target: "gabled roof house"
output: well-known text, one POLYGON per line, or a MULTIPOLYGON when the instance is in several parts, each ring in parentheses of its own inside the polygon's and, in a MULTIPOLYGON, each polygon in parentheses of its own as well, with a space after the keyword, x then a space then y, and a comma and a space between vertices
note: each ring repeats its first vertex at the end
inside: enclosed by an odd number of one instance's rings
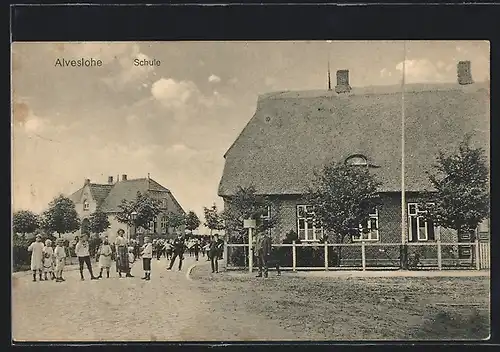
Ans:
POLYGON ((122 175, 121 181, 117 176, 116 182, 113 176, 108 176, 108 183, 104 184, 91 182, 89 179, 85 179, 84 185, 70 196, 75 204, 77 212, 82 222, 82 231, 85 231, 88 224, 88 218, 98 207, 107 214, 111 225, 106 234, 109 238, 114 238, 118 229, 122 228, 127 231, 126 225, 120 223, 116 220, 115 216, 120 210, 119 206, 124 199, 130 201, 135 199, 138 192, 149 195, 159 200, 162 206, 162 213, 151 223, 150 232, 164 234, 171 233, 172 229, 167 229, 165 214, 171 212, 185 214, 185 212, 173 195, 171 191, 151 178, 128 179, 126 175, 122 175))
POLYGON ((408 210, 408 241, 431 241, 435 239, 434 225, 424 222, 418 215, 417 202, 420 193, 432 190, 426 172, 433 167, 438 151, 454 148, 468 132, 473 132, 472 143, 489 151, 489 82, 473 82, 470 63, 466 61, 457 65, 458 83, 438 84, 406 84, 402 93, 401 86, 377 86, 358 88, 349 86, 349 71, 343 70, 337 71, 337 85, 334 90, 273 92, 259 96, 255 113, 224 156, 225 163, 217 194, 227 201, 236 191, 238 186, 254 186, 258 194, 271 196, 276 200, 271 211, 277 219, 277 224, 272 230, 274 241, 280 241, 290 229, 296 231, 303 241, 317 241, 323 234, 322 229, 315 228, 302 195, 314 182, 314 173, 332 161, 366 165, 382 184, 380 190, 384 201, 382 206, 373 212, 372 220, 377 229, 367 234, 365 240, 386 242, 401 242, 401 176, 402 154, 402 115, 404 106, 405 191, 408 210))

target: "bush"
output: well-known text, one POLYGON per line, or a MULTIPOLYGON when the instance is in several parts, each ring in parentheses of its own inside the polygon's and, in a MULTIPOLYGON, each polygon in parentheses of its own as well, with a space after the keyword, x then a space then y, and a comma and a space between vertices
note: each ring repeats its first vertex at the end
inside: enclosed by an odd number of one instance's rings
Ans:
POLYGON ((13 237, 13 267, 14 271, 29 270, 30 263, 31 259, 31 253, 27 250, 32 241, 31 239, 27 239, 26 236, 14 234, 13 237))

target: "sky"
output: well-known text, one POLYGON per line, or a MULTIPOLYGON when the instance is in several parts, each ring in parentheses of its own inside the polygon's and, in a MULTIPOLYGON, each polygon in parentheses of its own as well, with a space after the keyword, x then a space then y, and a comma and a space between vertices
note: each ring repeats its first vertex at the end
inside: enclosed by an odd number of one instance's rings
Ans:
POLYGON ((329 61, 333 80, 337 69, 349 69, 351 87, 399 84, 402 79, 403 61, 406 60, 406 82, 456 82, 456 63, 461 60, 471 60, 474 81, 489 80, 489 43, 484 41, 414 41, 404 44, 400 41, 339 42, 333 41, 312 41, 308 42, 130 42, 12 43, 12 194, 13 210, 27 209, 37 212, 43 211, 51 200, 60 193, 68 195, 82 187, 86 177, 97 183, 106 183, 108 176, 127 175, 129 179, 149 176, 170 190, 185 210, 193 210, 202 218, 203 206, 224 206, 217 192, 224 164, 224 154, 254 114, 258 95, 274 91, 327 89, 327 67, 329 61), (103 65, 99 67, 56 67, 54 62, 58 59, 102 59, 103 65), (135 58, 160 61, 160 66, 136 68, 133 64, 135 58))

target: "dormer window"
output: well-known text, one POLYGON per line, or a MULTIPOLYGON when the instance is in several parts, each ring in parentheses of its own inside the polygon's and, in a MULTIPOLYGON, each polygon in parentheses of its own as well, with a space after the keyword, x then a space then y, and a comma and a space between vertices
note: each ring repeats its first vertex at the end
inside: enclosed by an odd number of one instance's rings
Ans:
POLYGON ((88 201, 88 200, 85 199, 83 202, 83 209, 84 211, 88 211, 90 209, 90 205, 88 201))
POLYGON ((345 162, 347 165, 354 166, 368 166, 368 162, 366 157, 358 154, 359 155, 353 155, 347 158, 345 162))

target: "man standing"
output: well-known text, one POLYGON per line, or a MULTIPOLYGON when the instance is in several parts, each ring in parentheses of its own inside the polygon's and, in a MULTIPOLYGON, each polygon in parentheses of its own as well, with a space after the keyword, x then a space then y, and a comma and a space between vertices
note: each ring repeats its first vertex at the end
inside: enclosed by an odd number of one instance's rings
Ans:
POLYGON ((209 257, 211 261, 211 265, 212 273, 217 273, 219 272, 218 267, 218 260, 220 259, 222 247, 221 242, 218 237, 218 234, 214 234, 210 243, 209 252, 209 257))
POLYGON ((257 277, 262 277, 263 272, 264 270, 264 277, 267 278, 268 276, 268 262, 270 257, 272 246, 271 239, 267 230, 263 230, 258 233, 256 240, 255 247, 256 255, 258 263, 258 273, 257 277))
POLYGON ((88 236, 85 234, 81 236, 79 241, 75 247, 75 251, 78 258, 79 264, 79 269, 82 282, 84 280, 83 269, 85 263, 91 276, 91 280, 95 280, 99 278, 94 276, 91 263, 88 236))
POLYGON ((180 271, 182 268, 182 262, 184 258, 183 257, 186 245, 185 240, 181 233, 178 233, 177 237, 176 238, 173 242, 173 255, 169 266, 166 270, 171 270, 177 257, 179 257, 179 265, 178 270, 180 271))

